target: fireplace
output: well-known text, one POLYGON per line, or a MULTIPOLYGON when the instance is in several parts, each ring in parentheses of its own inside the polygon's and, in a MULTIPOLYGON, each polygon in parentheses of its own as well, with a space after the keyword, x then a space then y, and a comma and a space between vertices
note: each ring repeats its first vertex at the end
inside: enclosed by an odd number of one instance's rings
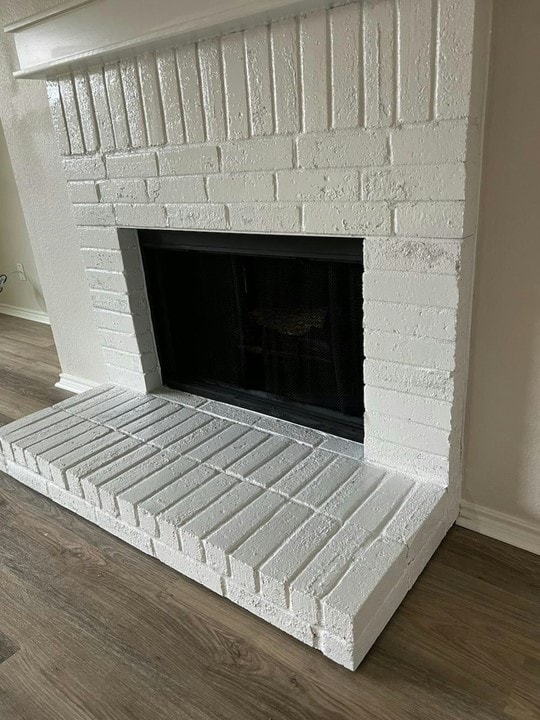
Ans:
POLYGON ((165 231, 139 231, 151 313, 164 384, 360 441, 363 436, 362 241, 354 238, 338 238, 331 244, 319 237, 309 237, 165 231))

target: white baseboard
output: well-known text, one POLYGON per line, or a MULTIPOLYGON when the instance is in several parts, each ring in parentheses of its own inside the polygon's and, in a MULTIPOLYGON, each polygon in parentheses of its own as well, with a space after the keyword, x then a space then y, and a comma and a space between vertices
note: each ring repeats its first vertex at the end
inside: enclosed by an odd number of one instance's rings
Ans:
POLYGON ((48 316, 45 312, 29 310, 24 308, 5 304, 0 304, 0 314, 4 314, 28 320, 50 325, 50 321, 48 316))
POLYGON ((540 524, 530 522, 463 500, 460 505, 460 513, 456 523, 460 526, 534 553, 540 555, 540 524))
POLYGON ((91 389, 103 383, 101 383, 90 381, 65 373, 60 373, 59 380, 54 386, 77 394, 78 394, 91 389))

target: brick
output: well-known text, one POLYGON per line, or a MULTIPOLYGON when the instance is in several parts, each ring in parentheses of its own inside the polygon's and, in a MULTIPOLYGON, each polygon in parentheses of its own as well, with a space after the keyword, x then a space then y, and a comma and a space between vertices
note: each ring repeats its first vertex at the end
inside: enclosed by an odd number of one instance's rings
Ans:
POLYGON ((120 240, 119 234, 116 228, 112 227, 80 227, 78 230, 80 247, 84 248, 112 250, 118 250, 121 248, 130 248, 138 246, 134 242, 130 242, 127 236, 124 234, 120 240))
POLYGON ((67 129, 69 137, 70 147, 72 154, 81 154, 85 152, 84 143, 73 81, 73 77, 69 74, 59 78, 59 86, 67 129))
POLYGON ((98 132, 88 76, 86 70, 78 70, 73 73, 73 78, 78 108, 81 127, 84 141, 85 149, 87 153, 97 152, 99 145, 98 132))
POLYGON ((330 435, 324 440, 321 446, 322 449, 338 453, 344 456, 349 457, 361 461, 363 457, 363 449, 362 444, 358 441, 348 439, 330 435))
POLYGON ((342 132, 331 135, 327 133, 316 133, 300 136, 297 141, 298 163, 301 168, 360 168, 364 166, 383 165, 387 160, 386 135, 379 131, 369 131, 360 129, 352 132, 342 132))
POLYGON ((385 472, 378 468, 363 465, 334 490, 325 502, 320 505, 319 511, 331 517, 342 524, 362 505, 370 501, 373 497, 377 497, 377 505, 381 505, 378 491, 384 479, 385 472))
POLYGON ((406 359, 408 364, 453 371, 455 367, 455 343, 430 339, 401 336, 391 333, 369 332, 364 339, 364 349, 365 357, 401 362, 406 359))
POLYGON ((68 190, 72 203, 98 203, 98 196, 95 182, 90 181, 73 181, 68 183, 68 190))
POLYGON ((379 330, 393 333, 398 336, 402 334, 417 337, 424 337, 445 340, 454 340, 456 333, 456 309, 397 303, 374 301, 366 301, 364 303, 364 327, 370 330, 379 330))
POLYGON ((98 334, 101 340, 102 347, 107 347, 120 350, 126 352, 140 353, 154 351, 155 348, 153 336, 151 333, 140 334, 139 336, 135 337, 131 335, 126 335, 112 331, 98 329, 98 334))
POLYGON ((40 454, 37 460, 39 473, 48 479, 53 480, 65 488, 61 473, 68 467, 71 460, 74 462, 81 459, 81 452, 85 452, 86 448, 90 448, 89 454, 93 452, 92 442, 106 435, 111 434, 111 431, 107 428, 103 428, 95 425, 93 428, 56 446, 49 451, 40 454), (75 451, 77 457, 73 459, 70 453, 75 451), (64 458, 64 462, 60 461, 64 458))
POLYGON ((396 418, 391 415, 368 412, 365 417, 365 423, 366 431, 376 437, 391 442, 434 454, 446 456, 449 452, 450 435, 448 430, 442 429, 400 418, 396 418))
POLYGON ((435 102, 435 115, 439 118, 450 118, 465 117, 468 113, 471 87, 473 38, 476 4, 470 0, 459 2, 459 12, 456 17, 456 5, 455 0, 441 0, 438 11, 437 38, 438 42, 437 65, 438 82, 436 87, 435 102))
POLYGON ((119 65, 121 78, 124 94, 124 101, 129 128, 129 133, 131 145, 136 148, 146 146, 147 139, 143 109, 141 91, 136 58, 120 59, 119 65))
POLYGON ((72 181, 79 180, 93 180, 105 177, 105 165, 101 156, 94 155, 92 156, 65 158, 63 161, 64 172, 67 179, 72 181))
POLYGON ((91 290, 99 290, 108 292, 127 293, 127 285, 124 273, 90 269, 86 269, 85 273, 89 286, 91 290))
POLYGON ((364 400, 367 413, 376 412, 421 423, 449 431, 451 426, 451 403, 417 396, 377 387, 365 386, 364 391, 364 400))
POLYGON ((171 175, 184 175, 205 174, 217 172, 219 168, 217 148, 211 145, 193 145, 180 148, 163 150, 158 153, 160 175, 166 176, 171 175))
POLYGON ((398 108, 398 119, 402 122, 417 122, 430 120, 431 101, 432 73, 436 72, 432 65, 433 41, 432 37, 433 7, 431 0, 417 0, 412 3, 407 0, 399 0, 398 7, 399 16, 398 31, 399 63, 398 108))
POLYGON ((364 273, 364 299, 368 301, 380 301, 448 308, 456 308, 458 301, 458 286, 456 277, 449 275, 444 275, 390 271, 369 270, 364 273))
POLYGON ((358 3, 351 4, 331 9, 328 13, 329 17, 332 60, 331 64, 332 122, 332 128, 346 128, 357 127, 363 120, 363 111, 364 99, 361 95, 360 88, 361 71, 360 67, 361 49, 361 32, 360 7, 358 3))
POLYGON ((118 63, 111 63, 104 66, 104 75, 108 101, 110 108, 112 125, 113 129, 115 146, 118 149, 126 149, 130 144, 129 130, 121 78, 118 63))
POLYGON ((167 141, 172 144, 184 143, 184 136, 181 103, 179 91, 179 84, 176 66, 176 59, 174 50, 170 49, 165 49, 156 51, 156 59, 161 99, 163 110, 167 141))
POLYGON ((99 143, 101 151, 109 151, 115 149, 115 143, 111 115, 107 97, 103 67, 97 66, 88 70, 88 75, 99 138, 99 143))
POLYGON ((153 555, 153 548, 151 539, 146 534, 135 528, 128 526, 117 518, 109 515, 97 509, 95 511, 95 522, 98 526, 147 554, 153 555))
POLYGON ((465 167, 463 163, 453 163, 441 165, 401 166, 382 169, 371 169, 362 171, 362 199, 370 201, 393 201, 398 202, 414 200, 436 201, 443 200, 465 200, 465 167))
POLYGON ((371 462, 409 474, 413 478, 424 480, 444 486, 448 482, 449 464, 448 458, 412 448, 386 440, 366 435, 365 444, 366 459, 371 462))
POLYGON ((395 222, 396 232, 401 235, 440 238, 460 238, 471 232, 474 228, 466 226, 465 215, 465 203, 460 201, 453 202, 428 202, 400 203, 395 209, 395 222))
POLYGON ((268 461, 272 459, 291 445, 290 441, 276 436, 269 436, 264 442, 228 466, 226 471, 242 479, 248 476, 256 471, 268 461))
POLYGON ((224 107, 225 103, 221 78, 220 47, 219 38, 203 39, 197 45, 200 84, 203 102, 203 111, 206 133, 206 140, 210 142, 217 142, 225 139, 225 126, 224 107))
POLYGON ((389 594, 406 572, 406 555, 404 546, 390 541, 378 539, 351 564, 341 580, 322 601, 322 611, 325 627, 330 632, 342 637, 355 637, 372 618, 389 594))
POLYGON ((314 233, 345 234, 391 234, 391 221, 390 212, 386 203, 339 203, 321 202, 319 203, 305 203, 304 208, 304 231, 314 233))
POLYGON ((170 452, 193 456, 199 446, 204 445, 231 425, 225 421, 200 414, 198 422, 193 424, 192 428, 183 428, 188 430, 184 435, 184 431, 181 437, 174 441, 171 445, 166 444, 170 452))
MULTIPOLYGON (((319 445, 326 437, 322 432, 275 417, 267 416, 260 416, 253 419, 254 426, 259 429, 274 433, 297 441, 301 443, 309 445, 313 447, 319 445)), ((204 411, 209 411, 206 407, 204 411)))
POLYGON ((291 138, 274 136, 270 138, 257 138, 244 141, 226 143, 221 147, 223 170, 227 172, 258 171, 263 170, 274 171, 280 169, 293 167, 293 147, 291 138))
POLYGON ((124 264, 121 251, 115 250, 88 249, 81 249, 81 254, 83 258, 86 269, 100 270, 107 272, 122 272, 124 268, 124 264))
POLYGON ((255 430, 248 430, 232 443, 224 448, 217 451, 217 452, 206 459, 206 464, 220 470, 224 470, 252 451, 269 438, 268 434, 255 430))
POLYGON ((267 462, 261 465, 253 472, 249 476, 249 481, 266 488, 270 487, 310 453, 310 447, 296 443, 292 443, 284 447, 282 451, 275 455, 267 462))
POLYGON ((149 201, 145 183, 143 179, 120 179, 116 180, 106 180, 99 183, 99 188, 102 202, 113 203, 144 203, 149 201))
POLYGON ((191 204, 188 203, 180 205, 167 205, 167 212, 170 227, 180 229, 204 229, 208 230, 213 229, 217 230, 226 228, 226 224, 225 206, 217 204, 191 204))
POLYGON ((90 457, 71 467, 66 473, 66 479, 69 489, 75 494, 84 497, 81 481, 84 476, 88 475, 97 470, 103 470, 109 463, 113 462, 130 451, 134 450, 138 447, 138 443, 131 438, 124 437, 118 433, 113 436, 106 436, 107 446, 100 451, 90 457))
POLYGON ((286 233, 300 231, 300 211, 298 205, 273 202, 275 203, 255 203, 251 204, 239 203, 229 204, 230 225, 232 229, 248 231, 286 233))
POLYGON ((227 102, 226 113, 227 137, 231 139, 247 138, 249 133, 248 126, 247 87, 243 32, 237 32, 222 36, 221 41, 224 86, 227 102))
POLYGON ((296 465, 285 475, 273 485, 272 490, 290 498, 294 496, 304 487, 314 480, 336 457, 332 454, 317 449, 296 465))
POLYGON ((358 174, 354 171, 330 170, 295 170, 291 171, 281 171, 276 174, 277 186, 277 200, 294 201, 349 201, 359 199, 359 189, 358 174))
POLYGON ((297 32, 295 18, 291 18, 270 24, 272 59, 274 75, 274 101, 276 132, 280 134, 293 133, 300 130, 299 124, 300 120, 299 105, 299 70, 298 63, 299 55, 297 41, 297 32))
MULTIPOLYGON (((310 510, 303 506, 292 503, 288 503, 281 507, 265 522, 259 522, 260 527, 256 530, 241 538, 240 543, 236 538, 226 545, 222 544, 223 552, 227 553, 230 566, 230 571, 234 581, 254 592, 258 592, 258 578, 256 570, 264 561, 270 557, 311 514, 310 510), (235 544, 240 546, 234 548, 235 544)), ((208 538, 206 544, 217 545, 218 539, 215 535, 208 538)))
POLYGON ((463 121, 449 121, 436 124, 417 124, 410 126, 404 126, 390 131, 391 160, 394 165, 436 164, 464 162, 466 157, 467 123, 463 121))
POLYGON ((156 556, 162 562, 176 570, 182 574, 218 594, 222 596, 221 583, 221 577, 214 571, 203 564, 195 561, 183 554, 158 541, 154 541, 154 545, 156 556))
POLYGON ((104 204, 77 204, 73 206, 74 221, 78 225, 115 225, 115 219, 112 206, 104 204))
POLYGON ((412 366, 393 362, 367 359, 364 364, 364 380, 367 385, 378 386, 385 388, 451 402, 453 398, 454 383, 451 372, 412 366))
POLYGON ((155 53, 146 53, 139 56, 137 61, 142 101, 148 145, 155 146, 164 144, 166 140, 164 121, 162 110, 163 101, 157 99, 161 97, 155 53))
POLYGON ((335 456, 333 462, 325 467, 298 492, 294 497, 295 502, 305 504, 314 509, 318 509, 345 481, 358 471, 360 466, 358 462, 353 459, 335 456))
POLYGON ((364 266, 366 270, 379 269, 458 275, 461 268, 462 243, 427 239, 368 238, 364 242, 364 266))
POLYGON ((183 203, 206 202, 206 193, 203 178, 196 176, 186 176, 183 177, 152 178, 148 180, 148 193, 152 202, 163 203, 183 203))
POLYGON ((183 453, 184 449, 189 450, 193 441, 196 445, 196 438, 200 435, 199 431, 218 422, 203 413, 195 412, 187 408, 178 412, 183 412, 191 415, 174 427, 172 427, 152 440, 153 444, 163 448, 168 448, 173 453, 183 453), (192 439, 195 434, 195 440, 192 439))
POLYGON ((136 334, 137 331, 144 333, 149 330, 149 318, 142 316, 135 317, 129 314, 125 314, 98 309, 94 309, 94 317, 98 328, 128 334, 136 334))
POLYGON ((143 179, 157 175, 157 165, 156 154, 153 152, 132 152, 124 154, 116 154, 106 156, 106 164, 108 177, 113 178, 138 178, 143 179))
POLYGON ((266 25, 253 28, 249 28, 245 31, 244 38, 246 61, 249 116, 250 127, 252 136, 271 135, 273 131, 270 55, 269 34, 266 25))
POLYGON ((202 463, 216 453, 221 451, 248 432, 246 428, 238 425, 226 425, 225 429, 209 438, 195 447, 188 450, 186 454, 202 463))
POLYGON ((51 115, 59 148, 62 155, 70 155, 70 147, 69 140, 60 93, 59 84, 57 80, 46 80, 47 93, 51 115))
POLYGON ((167 218, 167 214, 164 207, 159 205, 131 204, 115 204, 114 209, 117 224, 125 226, 150 228, 154 227, 159 228, 167 227, 168 223, 167 218))
POLYGON ((103 348, 102 353, 106 364, 113 365, 117 367, 140 372, 152 370, 157 367, 157 359, 154 353, 148 353, 141 355, 133 353, 129 353, 109 348, 103 348))
POLYGON ((244 201, 269 201, 274 199, 274 189, 273 176, 269 173, 235 173, 233 174, 222 174, 209 176, 207 180, 208 196, 210 201, 215 202, 234 202, 241 198, 244 201))
POLYGON ((303 132, 327 129, 328 125, 328 105, 327 48, 327 19, 325 11, 320 11, 301 17, 299 21, 299 36, 301 71, 303 132))
POLYGON ((202 111, 202 101, 198 78, 198 73, 192 72, 197 65, 196 45, 192 44, 176 49, 177 66, 181 90, 183 117, 185 126, 186 142, 191 144, 203 142, 205 138, 204 123, 202 111))
POLYGON ((446 505, 446 491, 434 485, 418 483, 401 508, 384 527, 384 535, 395 542, 406 544, 409 561, 425 543, 430 541, 430 537, 434 529, 438 527, 444 516, 446 505))
POLYGON ((137 316, 148 312, 149 310, 145 294, 141 291, 136 291, 130 294, 97 290, 91 291, 92 304, 94 308, 123 313, 130 313, 137 316))
POLYGON ((365 109, 365 123, 367 127, 391 126, 394 119, 396 79, 395 74, 396 63, 395 58, 396 44, 395 29, 397 21, 395 16, 397 11, 393 0, 379 0, 379 2, 367 4, 364 9, 363 17, 364 85, 365 109))

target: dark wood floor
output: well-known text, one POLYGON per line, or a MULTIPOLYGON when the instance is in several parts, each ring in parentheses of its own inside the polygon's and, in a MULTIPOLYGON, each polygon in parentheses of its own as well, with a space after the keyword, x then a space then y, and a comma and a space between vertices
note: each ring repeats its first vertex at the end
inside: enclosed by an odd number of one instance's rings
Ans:
MULTIPOLYGON (((462 529, 453 529, 358 671, 352 674, 243 611, 7 477, 0 474, 0 720, 460 720, 491 719, 538 720, 540 715, 540 558, 462 529)), ((49 328, 0 315, 0 421, 8 421, 59 400, 66 395, 52 387, 59 369, 49 328)))

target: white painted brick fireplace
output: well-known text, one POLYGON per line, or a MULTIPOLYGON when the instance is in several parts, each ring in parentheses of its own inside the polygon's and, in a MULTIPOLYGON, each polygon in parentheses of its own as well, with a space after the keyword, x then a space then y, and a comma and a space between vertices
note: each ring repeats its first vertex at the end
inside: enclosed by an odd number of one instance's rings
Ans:
POLYGON ((358 665, 455 519, 460 498, 462 426, 468 365, 470 297, 474 260, 484 88, 490 6, 489 0, 364 0, 270 22, 242 30, 138 54, 136 48, 102 64, 86 59, 43 70, 61 152, 110 384, 2 429, 0 433, 7 471, 21 480, 351 668, 358 665), (158 228, 292 234, 357 237, 364 244, 365 448, 356 444, 200 398, 163 391, 136 229, 158 228), (220 454, 237 447, 240 437, 246 446, 227 463, 220 454), (173 483, 186 485, 179 495, 173 483))

